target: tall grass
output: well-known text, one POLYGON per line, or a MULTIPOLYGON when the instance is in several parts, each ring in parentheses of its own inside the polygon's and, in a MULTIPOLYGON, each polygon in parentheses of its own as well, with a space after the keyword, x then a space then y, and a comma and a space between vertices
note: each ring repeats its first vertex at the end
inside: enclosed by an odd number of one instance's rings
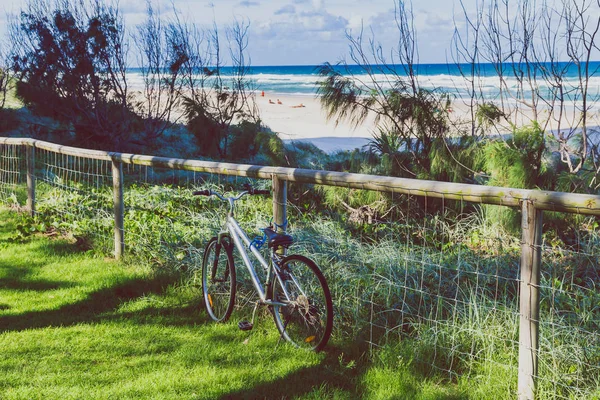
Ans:
MULTIPOLYGON (((464 385, 472 398, 511 398, 516 390, 518 339, 518 273, 520 241, 486 217, 487 209, 448 208, 418 209, 410 200, 404 204, 412 204, 399 220, 364 227, 338 213, 306 213, 301 206, 291 206, 289 230, 298 241, 290 251, 308 255, 320 265, 327 278, 334 298, 335 316, 333 343, 358 342, 376 358, 380 354, 395 354, 423 376, 464 385)), ((597 226, 578 219, 580 237, 576 248, 559 240, 545 249, 544 256, 540 382, 540 398, 599 395, 600 343, 588 343, 596 339, 600 313, 597 285, 598 279, 597 226)), ((191 196, 191 189, 171 186, 131 185, 126 189, 126 251, 130 262, 145 264, 181 277, 181 287, 198 285, 193 278, 200 263, 204 243, 221 227, 226 211, 224 205, 212 199, 191 196)), ((39 185, 38 222, 75 235, 75 239, 94 248, 108 253, 112 242, 112 226, 109 215, 111 197, 105 192, 61 192, 60 187, 39 185)), ((245 230, 256 232, 270 222, 270 199, 250 197, 238 204, 237 216, 245 230)), ((238 310, 240 317, 251 318, 254 300, 243 263, 237 260, 240 291, 238 310)), ((228 190, 232 185, 222 181, 219 190, 228 190)))

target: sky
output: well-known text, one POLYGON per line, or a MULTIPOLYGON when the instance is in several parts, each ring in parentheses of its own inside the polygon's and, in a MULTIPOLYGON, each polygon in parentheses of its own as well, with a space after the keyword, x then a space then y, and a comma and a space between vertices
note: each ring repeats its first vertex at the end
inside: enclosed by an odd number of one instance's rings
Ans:
MULTIPOLYGON (((356 36, 364 26, 365 36, 374 35, 376 41, 382 45, 388 62, 393 48, 397 47, 398 32, 394 18, 394 7, 398 0, 151 0, 155 10, 160 10, 163 17, 169 17, 174 5, 184 20, 208 27, 215 21, 222 28, 236 19, 249 21, 250 25, 248 50, 251 65, 317 65, 326 62, 334 63, 348 57, 348 45, 347 32, 356 36)), ((417 63, 453 63, 450 51, 455 24, 460 28, 466 26, 459 0, 413 0, 414 25, 417 33, 418 55, 417 63)), ((119 2, 126 26, 131 29, 143 21, 146 15, 146 0, 105 0, 119 2)), ((27 1, 40 0, 0 0, 0 41, 6 36, 7 14, 17 14, 27 1)), ((467 12, 473 15, 479 0, 463 0, 467 12)), ((600 17, 600 8, 593 5, 586 15, 591 18, 600 17)), ((600 51, 596 52, 594 59, 600 58, 600 51)), ((585 0, 570 0, 579 3, 585 0)))
MULTIPOLYGON (((250 21, 249 50, 252 65, 316 65, 325 62, 338 62, 348 54, 347 32, 358 33, 362 25, 368 33, 372 29, 376 39, 388 51, 395 46, 398 35, 394 20, 394 0, 172 0, 185 19, 203 25, 211 25, 214 18, 219 25, 230 24, 235 18, 250 21)), ((414 1, 415 26, 418 33, 420 63, 443 63, 449 60, 448 50, 453 30, 453 12, 461 13, 452 0, 414 1)), ((120 5, 127 27, 133 27, 145 18, 146 0, 120 0, 120 5)), ((17 14, 27 0, 0 0, 0 37, 5 38, 7 14, 17 14)), ((163 16, 168 16, 172 8, 171 0, 153 0, 155 8, 160 9, 163 16)), ((468 4, 475 0, 467 0, 468 4)))

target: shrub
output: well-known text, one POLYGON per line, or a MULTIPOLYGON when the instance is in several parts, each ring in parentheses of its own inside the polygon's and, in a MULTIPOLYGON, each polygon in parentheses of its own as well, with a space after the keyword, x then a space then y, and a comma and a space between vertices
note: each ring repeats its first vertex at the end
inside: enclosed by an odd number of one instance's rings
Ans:
POLYGON ((260 131, 260 122, 257 123, 244 120, 237 125, 231 126, 229 135, 230 137, 228 155, 233 160, 248 159, 255 156, 259 152, 259 147, 257 141, 257 136, 260 131))
POLYGON ((6 132, 14 130, 18 128, 21 124, 21 122, 18 114, 18 110, 12 109, 0 109, 0 132, 6 132))

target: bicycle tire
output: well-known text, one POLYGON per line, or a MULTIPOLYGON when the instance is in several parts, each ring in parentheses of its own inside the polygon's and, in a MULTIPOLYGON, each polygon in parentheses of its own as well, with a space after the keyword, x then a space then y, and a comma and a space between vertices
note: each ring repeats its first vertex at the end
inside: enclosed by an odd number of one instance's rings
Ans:
POLYGON ((202 266, 202 287, 204 304, 208 314, 215 322, 224 322, 228 320, 233 310, 234 306, 236 291, 236 275, 231 246, 229 237, 223 236, 219 244, 217 237, 211 238, 207 244, 205 249, 202 266))
POLYGON ((322 273, 314 262, 308 258, 300 255, 291 255, 284 258, 281 263, 282 281, 291 297, 289 301, 281 288, 281 282, 275 276, 270 287, 270 297, 274 302, 289 303, 285 306, 273 305, 272 309, 275 322, 282 338, 299 348, 317 351, 322 350, 330 339, 333 326, 333 307, 331 295, 326 281, 322 273))

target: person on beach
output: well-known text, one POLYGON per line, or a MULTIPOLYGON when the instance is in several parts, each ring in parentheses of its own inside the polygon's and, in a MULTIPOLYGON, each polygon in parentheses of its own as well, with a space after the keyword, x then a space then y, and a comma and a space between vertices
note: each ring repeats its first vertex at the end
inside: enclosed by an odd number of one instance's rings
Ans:
POLYGON ((275 104, 270 98, 269 100, 269 104, 275 104))
POLYGON ((277 100, 277 104, 282 105, 282 103, 278 98, 277 100))
POLYGON ((302 103, 300 103, 300 104, 292 106, 289 107, 293 108, 302 108, 306 106, 302 103))

